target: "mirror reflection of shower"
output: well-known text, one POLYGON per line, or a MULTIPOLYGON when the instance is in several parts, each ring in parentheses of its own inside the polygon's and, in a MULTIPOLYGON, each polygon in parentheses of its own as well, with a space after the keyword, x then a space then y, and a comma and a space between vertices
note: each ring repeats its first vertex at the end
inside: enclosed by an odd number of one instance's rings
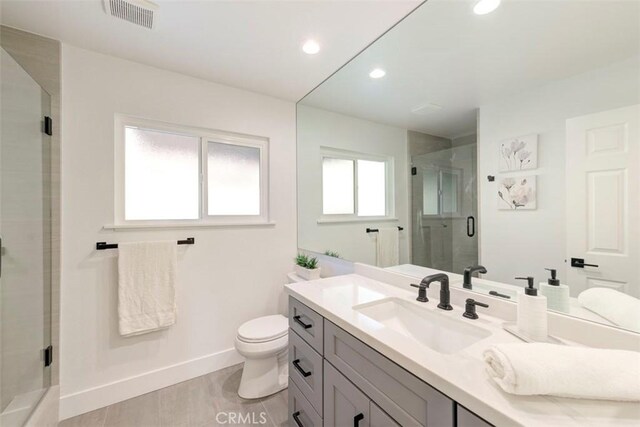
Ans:
POLYGON ((478 264, 477 193, 477 139, 475 134, 451 139, 438 137, 419 132, 409 131, 408 136, 411 160, 412 240, 412 264, 461 274, 466 266, 478 264))

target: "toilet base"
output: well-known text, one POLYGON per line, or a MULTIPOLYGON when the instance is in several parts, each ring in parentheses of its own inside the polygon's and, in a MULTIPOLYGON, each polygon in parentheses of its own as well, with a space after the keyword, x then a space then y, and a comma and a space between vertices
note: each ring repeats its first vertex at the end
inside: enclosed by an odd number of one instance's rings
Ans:
POLYGON ((238 393, 239 396, 245 399, 254 399, 264 397, 278 392, 288 387, 288 377, 287 350, 278 355, 259 359, 246 359, 243 370, 238 393))

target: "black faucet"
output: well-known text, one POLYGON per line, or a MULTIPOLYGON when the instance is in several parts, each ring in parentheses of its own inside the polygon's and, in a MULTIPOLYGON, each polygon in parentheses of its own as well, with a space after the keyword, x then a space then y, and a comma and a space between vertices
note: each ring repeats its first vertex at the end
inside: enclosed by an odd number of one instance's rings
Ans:
POLYGON ((473 272, 478 272, 483 274, 487 273, 487 271, 485 267, 481 265, 477 265, 475 266, 471 266, 464 269, 463 278, 463 288, 468 289, 472 289, 472 284, 471 280, 473 272))
POLYGON ((466 299, 465 307, 465 311, 462 316, 471 319, 478 319, 478 316, 476 312, 476 306, 486 307, 485 308, 489 307, 488 305, 474 300, 475 299, 466 299))
POLYGON ((450 304, 450 300, 449 279, 447 275, 443 273, 437 273, 423 278, 419 286, 423 287, 428 288, 431 283, 436 281, 440 283, 440 302, 437 307, 444 310, 452 310, 452 306, 450 304))

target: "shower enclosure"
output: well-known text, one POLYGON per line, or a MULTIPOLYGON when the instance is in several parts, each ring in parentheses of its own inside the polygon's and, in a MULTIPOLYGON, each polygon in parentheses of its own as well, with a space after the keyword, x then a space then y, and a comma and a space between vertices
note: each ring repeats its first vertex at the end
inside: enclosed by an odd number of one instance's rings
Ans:
POLYGON ((51 98, 6 50, 0 49, 1 80, 0 99, 0 426, 10 427, 23 425, 50 385, 51 379, 51 279, 51 176, 50 117, 51 98))
POLYGON ((477 162, 476 143, 472 143, 432 152, 412 156, 412 220, 413 224, 412 249, 412 264, 461 274, 465 267, 478 263, 477 182, 477 162))

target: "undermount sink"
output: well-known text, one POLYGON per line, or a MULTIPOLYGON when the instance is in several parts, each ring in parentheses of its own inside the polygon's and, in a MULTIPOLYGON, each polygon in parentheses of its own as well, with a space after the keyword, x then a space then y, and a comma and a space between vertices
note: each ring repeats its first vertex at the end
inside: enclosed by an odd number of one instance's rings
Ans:
POLYGON ((489 331, 471 324, 467 321, 454 319, 436 312, 418 306, 414 303, 397 298, 386 298, 381 300, 355 306, 353 308, 363 315, 431 349, 441 353, 449 354, 457 352, 491 335, 489 331))

